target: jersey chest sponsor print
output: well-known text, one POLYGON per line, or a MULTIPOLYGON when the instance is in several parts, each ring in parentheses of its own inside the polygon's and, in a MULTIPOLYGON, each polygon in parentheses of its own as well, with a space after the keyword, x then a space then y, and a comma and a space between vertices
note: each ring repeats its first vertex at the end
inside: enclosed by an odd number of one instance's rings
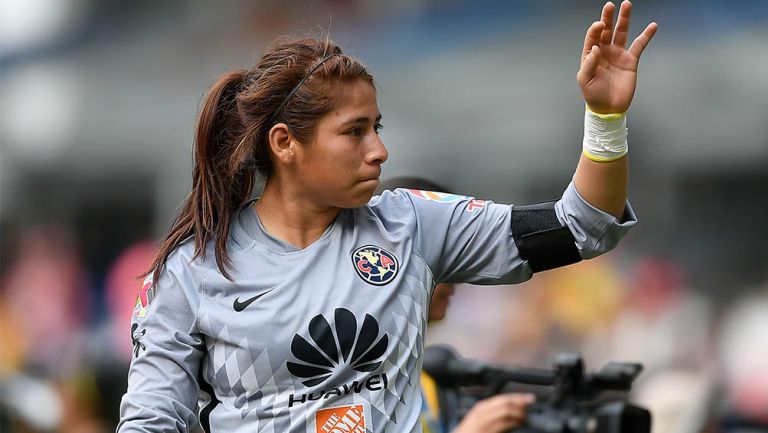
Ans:
POLYGON ((352 382, 338 387, 289 396, 288 407, 296 405, 331 397, 359 393, 365 389, 372 392, 383 390, 387 385, 388 380, 385 374, 377 375, 366 374, 376 371, 382 364, 381 358, 386 352, 389 340, 387 334, 379 335, 379 324, 373 316, 366 314, 358 333, 357 319, 353 313, 343 308, 337 308, 334 313, 334 326, 322 315, 315 316, 309 323, 309 340, 298 334, 294 336, 291 345, 291 351, 297 362, 290 361, 286 363, 288 372, 301 379, 301 383, 308 387, 320 385, 339 369, 351 369, 361 374, 352 382))

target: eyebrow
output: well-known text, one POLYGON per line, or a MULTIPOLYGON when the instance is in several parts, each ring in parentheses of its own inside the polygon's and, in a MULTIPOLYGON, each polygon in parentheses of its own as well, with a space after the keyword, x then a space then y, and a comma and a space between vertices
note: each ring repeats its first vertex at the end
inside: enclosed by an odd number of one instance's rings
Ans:
MULTIPOLYGON (((359 123, 367 123, 371 120, 367 117, 363 116, 364 117, 359 117, 351 119, 343 123, 343 125, 347 125, 359 123)), ((383 118, 381 114, 380 114, 375 118, 375 122, 379 122, 383 118)))

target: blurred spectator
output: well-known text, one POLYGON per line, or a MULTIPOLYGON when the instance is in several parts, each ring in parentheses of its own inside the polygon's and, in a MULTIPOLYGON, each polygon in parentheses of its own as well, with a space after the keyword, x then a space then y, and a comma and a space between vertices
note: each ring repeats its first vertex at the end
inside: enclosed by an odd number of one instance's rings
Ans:
POLYGON ((642 374, 633 388, 633 397, 634 401, 651 411, 653 419, 651 433, 700 433, 710 415, 709 411, 710 399, 714 388, 713 377, 709 370, 697 370, 689 368, 669 368, 655 371, 652 375, 642 374))
POLYGON ((21 369, 24 361, 23 330, 21 323, 8 306, 4 293, 0 293, 0 342, 2 346, 0 353, 0 378, 6 375, 21 369))
MULTIPOLYGON (((517 318, 515 305, 516 293, 521 288, 506 286, 480 286, 465 284, 459 284, 448 308, 447 320, 432 324, 426 335, 426 345, 445 344, 453 346, 465 357, 489 360, 502 360, 503 356, 501 351, 506 335, 503 324, 508 317, 517 318)), ((526 308, 526 303, 520 303, 521 308, 526 308)))
POLYGON ((737 425, 749 425, 760 426, 768 432, 768 283, 761 291, 743 298, 728 311, 723 323, 719 341, 720 361, 723 375, 725 396, 726 422, 722 431, 747 431, 747 429, 738 430, 737 425))
POLYGON ((688 288, 680 268, 673 262, 657 258, 647 258, 641 261, 631 270, 629 287, 618 318, 613 329, 610 358, 642 363, 645 370, 634 385, 633 394, 637 402, 652 411, 653 420, 652 433, 692 433, 699 432, 706 419, 710 395, 713 385, 713 361, 710 353, 712 345, 711 307, 708 301, 688 288))
POLYGON ((657 258, 648 258, 638 262, 631 273, 631 281, 613 332, 611 358, 641 362, 645 367, 644 379, 659 369, 675 367, 702 368, 708 364, 707 350, 711 343, 711 309, 709 303, 700 295, 688 289, 680 269, 675 263, 657 258))
POLYGON ((498 352, 497 360, 501 362, 533 366, 547 366, 551 363, 554 349, 551 339, 552 324, 547 313, 546 292, 545 281, 537 277, 515 288, 508 288, 505 307, 507 314, 499 323, 498 352))
POLYGON ((55 226, 36 228, 29 228, 21 234, 14 260, 10 264, 3 282, 2 292, 10 314, 16 320, 24 350, 25 363, 40 369, 47 374, 61 375, 77 368, 82 362, 84 342, 88 316, 91 305, 90 295, 86 287, 85 274, 72 236, 65 228, 55 226))
POLYGON ((57 388, 61 401, 63 418, 58 429, 59 433, 105 433, 112 430, 101 419, 100 413, 105 409, 101 406, 107 402, 102 400, 93 378, 87 375, 73 377, 59 383, 57 388))
POLYGON ((607 339, 620 309, 623 289, 621 278, 615 266, 613 257, 601 257, 539 275, 545 288, 541 295, 544 309, 543 314, 550 322, 549 346, 556 351, 582 352, 587 365, 605 361, 609 351, 607 339))

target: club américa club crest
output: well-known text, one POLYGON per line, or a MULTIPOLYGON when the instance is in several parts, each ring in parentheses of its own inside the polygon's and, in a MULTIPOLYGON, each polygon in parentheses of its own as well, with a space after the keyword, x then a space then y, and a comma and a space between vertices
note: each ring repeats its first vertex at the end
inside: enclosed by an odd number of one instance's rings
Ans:
POLYGON ((353 251, 351 256, 355 270, 360 278, 371 285, 380 286, 386 285, 394 279, 399 271, 399 262, 394 254, 380 247, 373 245, 366 245, 360 247, 353 251))

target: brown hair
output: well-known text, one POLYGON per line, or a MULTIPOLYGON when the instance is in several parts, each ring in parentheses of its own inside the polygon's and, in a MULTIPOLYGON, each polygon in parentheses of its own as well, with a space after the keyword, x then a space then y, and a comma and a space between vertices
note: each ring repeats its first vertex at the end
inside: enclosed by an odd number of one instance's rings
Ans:
POLYGON ((334 108, 334 84, 362 79, 373 85, 373 78, 359 61, 342 54, 341 49, 330 41, 307 38, 278 43, 266 51, 252 70, 237 70, 220 76, 205 98, 197 121, 194 146, 194 163, 192 189, 148 271, 156 282, 168 257, 178 245, 190 237, 194 237, 195 257, 205 257, 206 244, 215 238, 215 255, 217 266, 225 277, 230 278, 227 271, 232 265, 226 248, 230 227, 230 221, 237 209, 250 197, 257 175, 268 179, 274 169, 268 142, 268 132, 276 123, 285 123, 298 142, 309 143, 313 138, 318 120, 334 108), (286 101, 289 94, 321 60, 323 64, 310 75, 286 101), (278 107, 285 101, 284 107, 278 111, 278 107))

